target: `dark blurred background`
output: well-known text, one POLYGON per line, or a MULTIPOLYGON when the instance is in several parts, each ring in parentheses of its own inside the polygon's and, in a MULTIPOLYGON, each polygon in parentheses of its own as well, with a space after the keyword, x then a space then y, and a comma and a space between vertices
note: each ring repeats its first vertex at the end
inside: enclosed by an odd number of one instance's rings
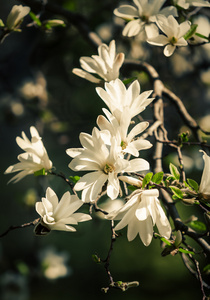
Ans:
MULTIPOLYGON (((12 225, 19 225, 33 220, 38 217, 34 207, 35 202, 45 195, 46 186, 51 186, 60 198, 69 188, 62 179, 48 176, 44 178, 28 176, 16 184, 6 184, 12 176, 3 174, 7 167, 17 162, 16 156, 22 152, 14 140, 23 130, 29 138, 29 126, 36 126, 52 161, 58 172, 63 172, 66 176, 75 175, 68 167, 71 158, 64 152, 67 148, 80 146, 78 136, 80 132, 91 133, 98 115, 102 113, 103 102, 96 93, 94 85, 72 74, 72 69, 79 66, 79 57, 97 54, 94 48, 79 34, 77 29, 65 20, 67 26, 56 28, 50 33, 28 25, 32 20, 27 15, 22 26, 22 32, 10 34, 0 46, 0 122, 1 190, 0 233, 4 232, 12 225)), ((159 299, 163 300, 202 299, 199 282, 185 268, 179 255, 173 256, 161 257, 161 246, 158 240, 153 240, 149 247, 144 247, 139 238, 129 243, 126 237, 126 229, 122 231, 122 235, 115 244, 111 260, 111 270, 115 280, 128 281, 138 280, 140 284, 138 288, 133 288, 123 293, 119 290, 111 290, 105 295, 100 288, 108 286, 108 279, 102 264, 97 265, 92 258, 92 254, 96 254, 102 258, 106 257, 110 243, 110 224, 94 214, 93 221, 79 224, 76 233, 54 232, 45 237, 34 236, 32 227, 12 231, 0 240, 0 283, 2 300, 16 300, 99 299, 159 299)), ((169 58, 164 57, 162 48, 149 45, 140 37, 129 39, 121 36, 123 22, 113 16, 113 11, 121 2, 113 0, 102 1, 90 0, 48 0, 73 12, 82 14, 86 19, 92 31, 96 32, 107 45, 114 37, 118 52, 124 52, 127 58, 147 61, 155 67, 164 83, 182 99, 189 112, 206 131, 210 131, 210 50, 209 45, 199 47, 191 46, 176 50, 173 56, 169 58)), ((185 167, 188 177, 193 178, 199 182, 203 166, 203 161, 197 147, 183 148, 185 167)), ((188 130, 171 103, 165 100, 165 119, 170 139, 176 139, 179 133, 188 130)), ((200 27, 201 33, 209 29, 209 9, 202 9, 202 17, 194 16, 200 27)), ((0 17, 4 22, 13 5, 22 4, 17 1, 0 1, 0 17)), ((167 146, 164 151, 165 172, 168 172, 168 161, 178 164, 176 156, 167 146)), ((193 213, 193 208, 179 203, 178 209, 183 220, 188 219, 193 213)), ((142 91, 153 88, 146 73, 136 74, 140 80, 142 91)), ((148 108, 141 116, 146 120, 153 121, 152 109, 148 108)), ((40 18, 51 20, 62 16, 43 13, 40 18)), ((152 163, 152 150, 140 153, 152 163)), ((200 133, 205 140, 209 138, 200 133)), ((87 206, 84 211, 88 212, 87 206)))

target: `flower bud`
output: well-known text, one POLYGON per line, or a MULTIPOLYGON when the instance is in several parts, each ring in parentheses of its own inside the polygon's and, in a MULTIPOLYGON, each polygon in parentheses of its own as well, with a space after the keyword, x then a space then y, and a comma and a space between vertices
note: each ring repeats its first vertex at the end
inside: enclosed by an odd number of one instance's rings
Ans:
POLYGON ((30 12, 30 7, 26 6, 18 5, 14 5, 7 18, 6 25, 8 30, 12 31, 17 30, 18 26, 22 23, 23 18, 30 12))

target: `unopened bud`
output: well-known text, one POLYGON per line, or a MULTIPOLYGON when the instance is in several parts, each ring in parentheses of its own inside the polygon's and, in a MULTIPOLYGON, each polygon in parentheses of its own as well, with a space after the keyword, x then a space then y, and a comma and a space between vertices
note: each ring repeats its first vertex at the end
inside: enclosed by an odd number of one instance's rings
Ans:
POLYGON ((123 181, 129 184, 137 187, 141 187, 142 185, 142 181, 141 181, 138 179, 133 177, 125 176, 119 176, 118 178, 122 181, 123 181))
POLYGON ((177 233, 176 238, 174 244, 177 249, 180 245, 182 241, 182 235, 180 230, 178 230, 177 233))
POLYGON ((65 24, 63 20, 54 19, 52 20, 48 20, 42 23, 45 25, 46 24, 50 26, 51 27, 61 26, 65 26, 65 24))
POLYGON ((198 201, 194 198, 190 199, 182 199, 182 202, 187 205, 192 205, 197 204, 200 202, 198 201))

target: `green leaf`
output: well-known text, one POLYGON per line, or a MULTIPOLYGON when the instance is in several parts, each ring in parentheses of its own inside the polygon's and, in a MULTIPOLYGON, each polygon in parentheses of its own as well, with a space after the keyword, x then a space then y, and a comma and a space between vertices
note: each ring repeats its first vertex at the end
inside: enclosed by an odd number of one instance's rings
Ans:
POLYGON ((171 246, 171 242, 166 239, 162 237, 160 237, 160 240, 166 244, 166 245, 171 246))
POLYGON ((143 180, 142 184, 142 188, 143 188, 150 182, 153 175, 153 174, 154 173, 150 172, 146 174, 143 180))
POLYGON ((196 231, 201 232, 205 232, 207 230, 206 226, 203 222, 195 220, 196 221, 191 221, 189 224, 188 222, 188 226, 196 231))
POLYGON ((35 172, 34 171, 34 176, 41 176, 46 174, 45 169, 44 167, 43 169, 39 170, 35 172))
POLYGON ((176 178, 173 176, 169 176, 165 179, 168 181, 174 181, 176 178))
POLYGON ((39 18, 32 12, 29 13, 29 14, 32 20, 40 27, 42 26, 42 24, 39 18))
POLYGON ((175 196, 180 199, 183 199, 184 196, 182 192, 179 188, 171 186, 169 186, 175 196))
POLYGON ((154 236, 159 239, 167 245, 170 246, 173 244, 168 240, 160 235, 156 233, 154 233, 154 236))
POLYGON ((101 261, 100 257, 98 257, 95 253, 94 255, 93 253, 92 258, 94 261, 95 262, 98 264, 102 262, 101 261))
POLYGON ((180 178, 180 174, 176 166, 171 163, 170 162, 169 167, 171 175, 175 177, 176 180, 179 180, 180 178))
POLYGON ((192 179, 187 178, 187 181, 191 188, 197 192, 198 194, 199 187, 198 183, 196 181, 192 179))
POLYGON ((207 40, 208 42, 210 39, 210 38, 199 33, 195 33, 195 35, 199 37, 207 40))
POLYGON ((210 264, 206 265, 203 269, 203 270, 205 273, 209 273, 210 271, 210 264))
POLYGON ((191 251, 186 250, 182 248, 179 248, 178 251, 183 253, 188 254, 194 255, 195 253, 191 251))
POLYGON ((160 184, 161 183, 163 179, 163 175, 164 173, 163 172, 159 172, 159 173, 154 174, 151 180, 153 182, 157 184, 160 184))
POLYGON ((198 24, 192 24, 191 27, 188 32, 184 35, 184 39, 187 40, 191 38, 195 33, 198 26, 198 24))
POLYGON ((137 77, 133 77, 123 80, 124 85, 126 85, 137 79, 137 77))
POLYGON ((129 185, 127 188, 132 191, 134 191, 139 187, 132 186, 134 185, 129 185))
POLYGON ((79 181, 80 177, 78 176, 70 176, 69 179, 72 180, 76 185, 77 181, 79 181))
POLYGON ((28 275, 29 273, 30 272, 28 267, 24 262, 20 261, 21 262, 18 262, 16 266, 19 272, 23 275, 28 275))
POLYGON ((188 139, 189 133, 188 131, 186 132, 182 132, 184 133, 179 134, 179 139, 180 143, 187 142, 188 142, 189 138, 188 139))

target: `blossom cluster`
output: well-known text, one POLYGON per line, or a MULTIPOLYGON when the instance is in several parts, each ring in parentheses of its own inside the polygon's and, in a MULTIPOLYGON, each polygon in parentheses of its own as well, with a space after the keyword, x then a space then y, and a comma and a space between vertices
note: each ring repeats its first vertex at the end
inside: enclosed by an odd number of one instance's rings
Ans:
MULTIPOLYGON (((88 214, 76 212, 84 203, 94 204, 104 191, 111 200, 117 199, 120 193, 120 180, 127 182, 134 182, 138 179, 121 175, 149 170, 150 166, 148 161, 139 156, 142 151, 152 147, 151 143, 140 136, 146 130, 149 124, 146 120, 133 125, 136 116, 146 109, 154 100, 151 96, 152 90, 142 92, 138 80, 133 81, 128 87, 119 79, 119 70, 124 60, 124 54, 116 54, 116 47, 114 39, 109 46, 103 44, 98 48, 99 57, 93 55, 91 59, 85 58, 81 59, 81 65, 88 75, 83 76, 84 72, 81 70, 74 73, 91 81, 95 82, 87 71, 95 73, 105 81, 104 87, 97 87, 96 92, 108 107, 103 109, 104 115, 99 115, 96 122, 99 127, 94 127, 91 134, 81 132, 79 136, 82 148, 70 148, 65 151, 72 159, 68 167, 74 171, 84 171, 85 173, 74 186, 74 190, 81 193, 81 201, 76 195, 72 196, 68 192, 63 195, 60 201, 54 191, 49 186, 41 202, 36 203, 36 209, 41 219, 35 230, 36 234, 46 234, 52 230, 76 231, 72 225, 92 219, 88 214)), ((122 221, 116 226, 116 230, 128 225, 128 239, 132 240, 138 232, 140 237, 145 245, 149 245, 153 234, 153 227, 156 223, 160 232, 166 238, 170 238, 171 227, 159 203, 157 189, 150 193, 139 189, 139 196, 135 196, 118 212, 111 212, 106 219, 115 219, 123 214, 122 221), (139 210, 147 211, 146 215, 139 213, 139 210), (128 213, 131 218, 126 222, 128 213), (132 222, 137 215, 136 223, 132 222)), ((17 137, 17 144, 26 152, 17 156, 20 162, 8 168, 5 173, 20 172, 11 180, 18 181, 27 175, 35 173, 40 170, 44 170, 43 174, 51 173, 52 163, 49 158, 47 152, 35 127, 30 127, 31 142, 22 131, 22 138, 17 137)))
MULTIPOLYGON (((138 235, 146 247, 150 244, 153 236, 153 227, 156 225, 161 236, 169 239, 171 235, 171 226, 159 201, 159 192, 157 188, 147 189, 141 187, 141 181, 137 178, 132 177, 132 173, 136 173, 150 170, 150 163, 141 156, 142 150, 147 150, 153 146, 150 142, 142 137, 142 133, 148 128, 150 122, 144 121, 139 122, 137 116, 153 103, 152 90, 141 92, 141 87, 139 81, 135 80, 127 85, 120 79, 120 69, 124 62, 125 53, 117 53, 115 40, 111 40, 110 45, 102 44, 98 47, 98 54, 91 57, 81 57, 80 61, 81 69, 77 68, 73 69, 73 73, 91 82, 101 86, 96 87, 96 92, 107 107, 102 109, 103 114, 98 116, 91 134, 82 132, 79 136, 81 148, 68 148, 66 152, 72 159, 68 167, 75 172, 86 172, 74 185, 75 196, 66 191, 59 201, 55 192, 48 186, 45 197, 36 203, 36 210, 40 217, 40 221, 35 229, 35 233, 44 235, 53 230, 60 230, 72 232, 77 231, 72 225, 76 225, 80 222, 88 221, 92 219, 90 215, 78 211, 84 204, 95 205, 102 195, 106 194, 108 198, 115 201, 121 193, 120 181, 137 187, 135 192, 130 195, 129 199, 121 208, 107 213, 105 220, 120 220, 114 229, 119 230, 127 226, 127 237, 130 242, 138 235), (81 197, 77 196, 78 191, 81 197)), ((189 20, 179 24, 175 17, 179 17, 175 6, 167 6, 163 8, 165 0, 133 0, 135 6, 129 5, 123 5, 114 10, 114 14, 128 21, 123 31, 123 35, 128 37, 135 36, 144 31, 147 37, 147 42, 153 45, 164 46, 164 56, 171 56, 177 46, 187 46, 185 36, 192 26, 189 20)), ((5 174, 19 172, 10 181, 17 182, 27 175, 36 174, 46 175, 52 173, 53 165, 36 128, 30 126, 31 140, 22 131, 22 137, 16 137, 17 144, 25 152, 18 155, 18 163, 10 166, 6 169, 5 174)), ((209 199, 209 180, 206 179, 209 172, 210 159, 204 151, 205 166, 201 182, 199 192, 204 199, 209 199)), ((16 7, 8 18, 7 23, 8 28, 17 27, 22 18, 30 11, 26 8, 16 7)), ((190 5, 199 6, 209 6, 206 1, 180 1, 174 4, 187 10, 190 5)))
POLYGON ((126 24, 122 32, 123 35, 129 37, 133 37, 138 35, 143 32, 145 33, 147 42, 150 44, 157 46, 165 46, 164 51, 164 55, 168 57, 172 55, 176 47, 184 46, 188 45, 185 35, 190 31, 192 25, 190 21, 185 21, 180 24, 178 22, 175 18, 178 17, 178 11, 176 7, 184 9, 188 9, 192 6, 199 7, 210 7, 210 3, 208 1, 200 0, 196 1, 190 0, 178 0, 174 1, 174 6, 163 6, 167 0, 162 0, 158 1, 154 0, 133 0, 134 5, 122 5, 115 9, 114 13, 116 16, 126 20, 126 24))

